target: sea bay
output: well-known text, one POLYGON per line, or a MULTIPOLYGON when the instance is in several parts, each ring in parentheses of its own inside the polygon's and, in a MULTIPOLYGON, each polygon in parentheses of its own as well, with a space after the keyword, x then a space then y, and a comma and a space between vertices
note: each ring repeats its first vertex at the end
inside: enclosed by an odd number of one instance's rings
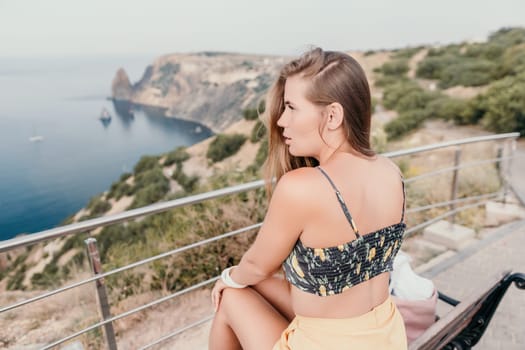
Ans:
POLYGON ((20 233, 32 233, 54 227, 86 204, 91 197, 105 190, 125 172, 131 172, 135 164, 143 155, 164 153, 177 147, 191 145, 211 135, 211 130, 198 124, 164 116, 162 109, 133 107, 132 114, 118 113, 113 102, 107 99, 111 92, 111 82, 116 71, 121 66, 125 68, 133 82, 139 79, 147 65, 153 61, 154 57, 121 55, 102 57, 93 56, 0 58, 0 240, 11 238, 20 233), (98 120, 103 107, 107 109, 111 117, 110 122, 98 120))

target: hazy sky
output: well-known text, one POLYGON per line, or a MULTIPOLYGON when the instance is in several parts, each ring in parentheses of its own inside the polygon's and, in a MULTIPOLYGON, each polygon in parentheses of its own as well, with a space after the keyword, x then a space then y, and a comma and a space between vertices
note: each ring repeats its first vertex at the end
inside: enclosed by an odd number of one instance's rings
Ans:
POLYGON ((0 56, 83 54, 158 54, 207 50, 294 55, 301 52, 310 45, 318 45, 326 49, 357 50, 404 47, 420 44, 449 43, 485 38, 487 34, 504 26, 525 26, 525 0, 363 0, 359 1, 345 0, 171 0, 0 0, 0 56))

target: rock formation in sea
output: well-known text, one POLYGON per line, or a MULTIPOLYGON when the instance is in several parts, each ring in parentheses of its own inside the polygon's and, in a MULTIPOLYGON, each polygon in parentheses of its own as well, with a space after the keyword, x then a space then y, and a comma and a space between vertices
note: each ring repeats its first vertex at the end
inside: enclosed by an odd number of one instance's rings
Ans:
POLYGON ((118 100, 131 100, 132 96, 132 86, 129 79, 128 75, 123 68, 119 68, 112 82, 112 95, 113 99, 118 100))

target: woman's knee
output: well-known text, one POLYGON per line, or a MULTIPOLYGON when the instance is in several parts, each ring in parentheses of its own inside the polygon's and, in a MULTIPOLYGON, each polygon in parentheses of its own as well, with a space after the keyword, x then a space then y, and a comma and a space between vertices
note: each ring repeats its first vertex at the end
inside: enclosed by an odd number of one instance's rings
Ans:
POLYGON ((225 306, 226 308, 235 307, 237 302, 247 297, 247 293, 251 292, 249 287, 247 288, 238 289, 232 288, 226 288, 222 291, 221 300, 220 302, 221 306, 225 306))
POLYGON ((225 288, 222 292, 220 303, 218 311, 220 313, 226 317, 230 314, 232 309, 235 309, 240 301, 245 298, 249 288, 238 289, 230 288, 225 288))

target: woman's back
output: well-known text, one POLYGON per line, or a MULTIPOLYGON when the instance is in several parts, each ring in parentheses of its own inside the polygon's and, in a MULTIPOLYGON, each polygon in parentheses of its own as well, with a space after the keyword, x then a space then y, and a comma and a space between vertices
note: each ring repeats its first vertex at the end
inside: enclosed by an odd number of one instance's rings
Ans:
MULTIPOLYGON (((304 222, 303 229, 298 242, 304 249, 320 250, 319 248, 335 247, 356 241, 356 235, 328 179, 324 175, 328 176, 339 191, 359 233, 364 239, 362 245, 367 244, 367 234, 398 224, 402 221, 403 203, 403 188, 399 170, 385 157, 375 157, 371 160, 345 153, 340 153, 321 166, 324 173, 312 168, 304 168, 297 171, 296 180, 302 182, 308 190, 306 201, 299 210, 308 210, 308 220, 304 222)), ((352 317, 365 313, 383 302, 388 296, 388 273, 381 273, 376 277, 357 284, 341 293, 326 298, 292 287, 292 305, 296 314, 313 317, 340 318, 352 317)), ((333 262, 347 264, 353 263, 349 257, 348 261, 333 262)), ((380 231, 380 235, 389 235, 389 231, 380 231)), ((361 271, 362 275, 368 271, 361 271)))

